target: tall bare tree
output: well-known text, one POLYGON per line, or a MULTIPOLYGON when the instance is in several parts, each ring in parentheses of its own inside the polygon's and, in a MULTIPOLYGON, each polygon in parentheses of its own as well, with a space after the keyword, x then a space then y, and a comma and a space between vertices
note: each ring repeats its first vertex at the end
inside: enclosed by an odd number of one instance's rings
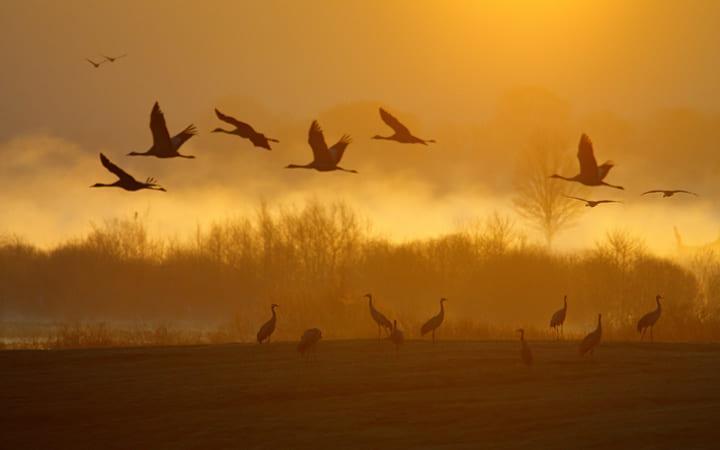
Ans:
POLYGON ((516 194, 513 200, 517 212, 535 228, 542 233, 548 246, 551 246, 557 234, 571 225, 573 221, 582 210, 583 204, 566 196, 577 196, 582 189, 579 185, 549 178, 549 174, 568 172, 573 170, 575 162, 563 141, 555 136, 545 134, 534 138, 532 143, 524 153, 516 174, 515 187, 516 194))

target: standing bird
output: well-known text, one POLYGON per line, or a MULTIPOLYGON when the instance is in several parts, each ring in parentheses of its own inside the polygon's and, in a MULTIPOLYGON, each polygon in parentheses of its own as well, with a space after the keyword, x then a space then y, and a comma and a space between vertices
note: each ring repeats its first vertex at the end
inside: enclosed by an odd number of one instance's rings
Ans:
POLYGON ((270 338, 275 329, 276 325, 276 315, 275 308, 280 306, 273 303, 271 306, 272 317, 261 327, 257 334, 257 339, 258 343, 262 344, 266 339, 268 344, 270 342, 270 338))
POLYGON ((550 176, 553 178, 562 179, 568 181, 577 182, 589 186, 608 186, 614 188, 623 190, 623 186, 612 185, 603 181, 610 171, 614 166, 613 161, 607 161, 598 167, 594 154, 593 146, 591 140, 586 134, 582 134, 578 147, 577 157, 580 165, 580 173, 571 178, 556 174, 550 176))
POLYGON ((313 161, 305 165, 291 164, 285 167, 291 169, 297 168, 314 169, 323 172, 337 170, 354 173, 358 171, 341 168, 343 167, 338 166, 348 145, 352 142, 348 135, 343 135, 336 144, 328 148, 324 138, 323 131, 316 120, 311 123, 308 136, 308 142, 313 152, 313 161))
POLYGON ((444 319, 444 303, 448 300, 445 298, 440 298, 440 312, 435 316, 428 320, 421 328, 421 335, 423 336, 429 332, 432 332, 432 340, 435 344, 435 331, 442 323, 444 319))
POLYGON ((593 208, 601 204, 608 203, 622 203, 621 201, 611 200, 595 200, 597 201, 583 199, 578 197, 570 196, 565 195, 566 198, 578 200, 586 203, 585 207, 588 207, 593 208))
POLYGON ((189 139, 198 133, 195 127, 192 123, 181 132, 171 138, 168 131, 164 115, 159 106, 158 102, 155 102, 151 114, 150 127, 153 138, 153 146, 145 152, 131 152, 127 156, 154 156, 160 158, 168 158, 179 157, 191 159, 196 157, 191 155, 183 155, 178 153, 179 148, 189 139))
POLYGON ((103 55, 103 58, 107 61, 111 63, 115 62, 116 60, 127 56, 127 54, 123 54, 118 56, 112 57, 103 55))
POLYGON ((515 331, 520 333, 520 340, 521 346, 520 353, 522 361, 525 365, 530 366, 533 364, 533 358, 532 353, 528 344, 524 339, 524 329, 521 328, 515 331))
POLYGON ((369 301, 369 305, 370 313, 372 318, 376 323, 378 327, 378 339, 382 338, 381 337, 382 329, 385 328, 388 333, 392 331, 393 326, 389 319, 380 312, 373 306, 372 294, 367 293, 369 294, 365 294, 369 301))
POLYGON ((110 161, 104 154, 100 153, 100 159, 103 166, 109 171, 117 176, 118 180, 111 184, 97 183, 89 187, 118 187, 130 191, 137 191, 143 189, 157 190, 165 192, 166 189, 158 185, 155 179, 149 178, 144 182, 137 181, 136 179, 110 161))
POLYGON ((579 347, 579 354, 582 356, 589 352, 592 356, 594 353, 594 349, 600 344, 602 335, 602 328, 601 319, 602 315, 598 313, 598 323, 597 328, 586 336, 582 341, 579 347))
POLYGON ((556 333, 558 340, 560 337, 560 331, 561 329, 564 336, 564 323, 566 318, 567 308, 567 294, 564 297, 564 304, 563 308, 555 312, 552 316, 550 322, 550 328, 554 329, 556 333))
POLYGON ((104 63, 106 62, 104 61, 96 62, 88 58, 85 59, 85 60, 90 63, 93 67, 97 69, 98 68, 104 63))
POLYGON ((314 353, 316 350, 316 345, 318 341, 322 338, 322 334, 320 330, 316 328, 312 328, 305 331, 301 338, 300 342, 297 347, 297 351, 304 357, 306 353, 312 350, 314 353))
POLYGON ((655 193, 663 193, 662 197, 665 198, 671 197, 676 194, 679 193, 689 194, 691 195, 698 196, 698 194, 690 191, 684 190, 651 190, 643 193, 642 195, 650 194, 655 193))
POLYGON ((429 143, 435 143, 435 140, 425 140, 412 135, 408 128, 404 125, 396 118, 388 112, 382 108, 379 108, 381 118, 387 125, 393 129, 395 133, 390 136, 384 136, 376 135, 371 138, 373 139, 392 140, 397 142, 414 144, 415 143, 426 145, 429 143))
POLYGON ((650 329, 650 336, 651 342, 653 339, 653 328, 656 323, 659 319, 661 315, 662 309, 660 301, 663 297, 658 294, 656 297, 656 302, 657 306, 655 310, 644 315, 638 322, 637 326, 637 330, 641 335, 640 339, 643 339, 648 328, 650 329))
POLYGON ((211 132, 220 132, 228 134, 233 134, 248 139, 253 143, 255 147, 265 148, 263 149, 271 150, 269 142, 280 143, 277 139, 268 138, 263 134, 255 131, 253 127, 230 116, 224 115, 217 109, 215 109, 216 116, 221 120, 234 126, 235 130, 226 130, 222 128, 216 128, 211 132))
POLYGON ((397 328, 397 321, 394 319, 391 332, 389 338, 394 344, 396 348, 396 352, 399 352, 399 346, 403 343, 404 339, 404 335, 402 331, 397 328))

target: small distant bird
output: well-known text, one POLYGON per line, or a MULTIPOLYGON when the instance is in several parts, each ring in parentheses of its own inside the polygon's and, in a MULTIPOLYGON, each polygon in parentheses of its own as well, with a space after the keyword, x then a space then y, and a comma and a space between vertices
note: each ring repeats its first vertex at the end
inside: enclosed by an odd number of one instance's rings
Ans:
POLYGON ((564 336, 564 323, 566 318, 567 308, 567 294, 564 297, 564 304, 563 308, 555 312, 552 316, 550 322, 550 328, 554 329, 556 333, 558 340, 560 336, 560 330, 562 330, 564 336))
POLYGON ((582 134, 578 147, 577 157, 580 165, 580 173, 572 177, 567 177, 556 174, 549 176, 552 178, 562 179, 568 181, 577 182, 589 186, 606 186, 623 190, 623 186, 612 185, 603 181, 610 171, 614 166, 613 161, 607 161, 598 167, 594 154, 593 146, 591 140, 586 134, 582 134))
POLYGON ((400 351, 399 350, 399 346, 403 343, 404 339, 404 335, 402 331, 397 328, 397 321, 394 319, 391 332, 389 338, 394 344, 396 348, 396 352, 400 351))
POLYGON ((88 58, 85 59, 85 60, 90 63, 93 67, 97 69, 98 68, 104 63, 106 62, 104 61, 96 62, 88 58))
POLYGON ((217 109, 215 109, 216 116, 221 120, 236 127, 234 130, 226 130, 222 128, 216 128, 211 132, 219 132, 236 135, 248 139, 253 143, 255 147, 265 148, 263 149, 271 150, 269 142, 279 143, 277 139, 268 138, 263 134, 255 131, 253 127, 230 116, 223 114, 217 109))
POLYGON ((384 136, 376 135, 371 138, 373 139, 392 140, 397 142, 414 144, 415 143, 426 145, 429 143, 435 143, 435 140, 424 140, 413 135, 406 126, 401 123, 398 119, 382 108, 379 108, 380 115, 383 122, 393 129, 395 133, 390 136, 384 136))
POLYGON ((373 305, 373 301, 372 294, 367 293, 364 297, 367 297, 369 301, 369 305, 370 313, 372 318, 376 323, 378 327, 378 339, 382 338, 381 337, 383 327, 387 332, 391 332, 393 326, 389 319, 376 309, 373 305))
POLYGON ((316 345, 321 338, 322 338, 322 334, 320 330, 316 328, 312 328, 305 331, 301 338, 300 342, 297 347, 297 351, 304 357, 307 352, 311 351, 316 352, 316 345))
POLYGON ((643 193, 642 195, 650 194, 655 193, 663 193, 662 197, 665 198, 671 197, 676 194, 681 193, 688 194, 696 196, 698 196, 698 194, 690 191, 684 190, 651 190, 643 193))
POLYGON ((337 170, 354 173, 358 171, 341 168, 343 167, 338 166, 348 145, 352 142, 348 135, 343 135, 336 144, 328 148, 324 138, 323 132, 317 121, 313 121, 309 130, 308 138, 308 142, 313 152, 313 161, 305 165, 291 164, 285 167, 291 169, 297 168, 314 169, 323 172, 337 170))
POLYGON ((143 189, 157 190, 165 192, 166 190, 157 184, 155 179, 149 178, 144 182, 137 181, 136 179, 110 161, 104 154, 100 153, 100 159, 103 166, 109 171, 117 176, 118 180, 111 184, 96 183, 90 187, 118 187, 130 191, 137 191, 143 189))
POLYGON ((421 328, 421 335, 423 336, 429 332, 432 332, 432 340, 435 344, 435 330, 440 327, 444 319, 444 303, 448 300, 445 298, 440 298, 440 312, 435 316, 428 320, 421 328))
POLYGON ((179 148, 189 139, 198 133, 195 126, 191 124, 178 134, 171 138, 168 131, 164 115, 159 106, 158 102, 155 102, 151 114, 150 127, 153 138, 153 146, 145 152, 131 152, 127 156, 154 156, 160 158, 168 158, 179 157, 191 159, 196 157, 191 155, 183 155, 178 152, 179 148))
POLYGON ((602 335, 602 328, 601 319, 602 315, 598 313, 598 323, 597 328, 586 336, 582 341, 579 347, 579 354, 582 356, 589 352, 591 356, 594 354, 594 349, 600 344, 602 335))
POLYGON ((533 364, 533 356, 529 346, 524 339, 524 329, 521 328, 515 331, 520 333, 520 340, 521 346, 520 353, 522 361, 525 365, 529 366, 533 364))
POLYGON ((662 313, 662 309, 660 301, 663 297, 658 294, 656 297, 656 305, 657 305, 655 310, 642 316, 637 325, 637 330, 641 335, 640 339, 643 339, 648 328, 650 329, 650 336, 651 342, 653 339, 653 328, 659 319, 662 313))
POLYGON ((102 55, 105 60, 111 63, 115 62, 116 60, 127 56, 127 54, 123 54, 118 56, 113 57, 102 55))
POLYGON ((273 303, 271 306, 272 317, 261 327, 257 334, 257 339, 258 343, 262 344, 266 339, 268 344, 270 342, 270 338, 275 329, 276 325, 276 314, 275 310, 279 305, 273 303))
POLYGON ((572 199, 578 200, 586 203, 586 207, 594 208, 595 207, 601 204, 608 203, 622 203, 621 201, 609 200, 600 200, 594 201, 572 196, 568 196, 566 195, 565 197, 572 199))

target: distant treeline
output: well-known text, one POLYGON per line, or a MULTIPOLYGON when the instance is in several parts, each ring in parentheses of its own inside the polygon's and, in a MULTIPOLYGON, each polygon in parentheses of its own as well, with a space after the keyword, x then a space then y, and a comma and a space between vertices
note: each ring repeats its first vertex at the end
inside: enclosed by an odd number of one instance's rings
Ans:
POLYGON ((198 230, 192 239, 181 241, 150 237, 145 218, 136 216, 95 225, 87 235, 44 251, 15 237, 0 237, 0 317, 4 322, 39 319, 68 323, 88 321, 125 322, 190 322, 231 325, 230 340, 252 340, 259 325, 270 317, 270 303, 279 303, 277 339, 296 339, 305 328, 320 327, 327 337, 373 337, 377 331, 370 318, 364 293, 373 293, 376 307, 406 330, 406 335, 417 338, 419 324, 439 311, 439 297, 448 297, 446 323, 437 336, 459 338, 513 338, 512 329, 522 326, 528 329, 528 338, 549 338, 548 323, 551 314, 562 306, 563 295, 568 294, 567 332, 574 335, 594 328, 597 313, 603 313, 607 339, 636 339, 635 324, 638 318, 655 307, 654 296, 660 292, 665 298, 663 315, 655 331, 656 340, 720 340, 720 263, 711 253, 682 262, 652 256, 637 238, 612 230, 592 248, 572 254, 558 253, 528 242, 517 233, 512 220, 495 215, 455 233, 432 239, 395 243, 374 236, 369 225, 346 205, 309 202, 304 208, 272 210, 263 204, 254 216, 234 219, 198 230))

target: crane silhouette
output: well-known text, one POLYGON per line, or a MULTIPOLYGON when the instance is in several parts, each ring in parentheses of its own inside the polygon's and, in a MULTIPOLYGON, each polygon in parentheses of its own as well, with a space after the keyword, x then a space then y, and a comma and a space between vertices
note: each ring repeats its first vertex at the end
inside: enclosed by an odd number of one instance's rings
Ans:
POLYGON ((118 56, 113 57, 102 55, 104 59, 108 62, 112 63, 119 59, 127 56, 127 54, 123 54, 118 56))
POLYGON ((382 108, 378 108, 382 121, 394 130, 394 134, 390 136, 384 136, 376 135, 372 137, 372 139, 391 140, 401 143, 408 143, 412 144, 417 143, 425 145, 429 143, 435 143, 435 140, 424 140, 413 135, 406 126, 401 123, 398 119, 382 108))
POLYGON ((516 330, 516 332, 520 333, 520 341, 521 345, 520 354, 522 362, 527 366, 531 366, 533 363, 533 356, 530 348, 524 338, 524 329, 521 328, 516 330))
POLYGON ((244 122, 238 120, 233 117, 223 114, 216 107, 215 111, 217 118, 235 127, 233 130, 226 130, 222 128, 216 128, 211 132, 231 134, 250 140, 255 147, 271 150, 270 142, 278 143, 278 139, 267 138, 265 135, 254 130, 252 126, 244 122))
POLYGON ((169 134, 164 115, 156 101, 151 112, 150 127, 153 139, 153 146, 145 152, 130 152, 127 156, 152 156, 160 158, 168 158, 179 157, 191 159, 196 157, 191 155, 183 155, 178 152, 179 148, 189 139, 198 133, 195 126, 191 124, 182 131, 171 138, 169 134))
POLYGON ((300 342, 297 347, 297 350, 303 358, 311 351, 316 353, 316 345, 322 337, 321 331, 317 328, 313 328, 305 331, 302 336, 300 342))
POLYGON ((106 62, 107 61, 104 61, 96 62, 88 58, 84 59, 96 69, 99 68, 102 64, 106 62))
POLYGON ((557 339, 559 339, 561 330, 564 337, 564 323, 566 318, 567 308, 567 295, 565 295, 563 300, 564 304, 563 308, 555 312, 552 316, 550 322, 550 328, 554 329, 556 333, 557 339))
POLYGON ((648 194, 659 193, 663 193, 662 198, 666 198, 674 196, 675 194, 682 193, 691 195, 698 196, 698 194, 690 191, 684 190, 649 190, 651 191, 647 191, 642 194, 643 196, 648 194))
POLYGON ((581 342, 579 349, 579 353, 582 357, 589 352, 591 356, 594 354, 594 349, 600 344, 602 336, 602 324, 601 322, 602 314, 598 314, 598 321, 597 328, 586 336, 581 342))
POLYGON ((589 186, 606 186, 623 190, 622 186, 613 185, 603 181, 609 172, 614 166, 613 161, 607 161, 598 167, 594 154, 593 146, 591 140, 586 134, 582 134, 579 143, 577 156, 580 166, 580 173, 572 177, 566 177, 555 173, 549 177, 583 184, 589 186))
POLYGON ((402 331, 397 328, 397 320, 393 320, 392 329, 389 338, 392 341, 396 348, 396 352, 399 352, 399 346, 403 343, 404 339, 404 335, 402 331))
POLYGON ((144 182, 137 181, 136 179, 110 161, 104 154, 100 153, 100 160, 103 166, 109 171, 118 177, 118 180, 111 184, 97 183, 91 186, 92 188, 105 187, 118 187, 128 191, 136 191, 144 189, 155 190, 166 192, 166 189, 157 184, 155 179, 149 178, 144 182))
POLYGON ((348 135, 343 135, 336 144, 328 148, 321 128, 316 120, 312 122, 308 135, 308 142, 313 152, 313 161, 305 165, 290 164, 285 168, 292 169, 300 168, 303 169, 313 169, 323 172, 336 170, 354 173, 358 171, 343 168, 338 166, 348 145, 352 142, 348 135))
POLYGON ((372 318, 376 323, 378 327, 378 339, 381 339, 382 329, 385 328, 388 333, 392 331, 393 326, 389 319, 380 312, 374 307, 373 302, 372 294, 368 293, 363 297, 367 297, 369 301, 369 305, 370 313, 372 318))
POLYGON ((435 316, 428 320, 421 328, 421 335, 423 336, 429 332, 432 332, 432 342, 435 343, 435 330, 440 327, 444 319, 444 303, 448 300, 445 298, 440 298, 440 312, 435 316))
POLYGON ((660 318, 662 311, 661 303, 660 300, 664 298, 658 294, 656 297, 656 309, 642 316, 637 325, 637 330, 641 335, 640 339, 642 340, 644 337, 648 328, 650 329, 650 338, 653 342, 653 330, 654 326, 660 318))
POLYGON ((570 196, 565 195, 566 198, 578 200, 586 203, 586 207, 594 208, 595 207, 601 204, 612 203, 622 203, 621 201, 611 200, 589 200, 578 197, 570 196))
POLYGON ((279 305, 273 303, 271 306, 272 317, 261 327, 257 334, 257 342, 261 344, 265 341, 270 344, 270 338, 275 329, 277 316, 276 315, 275 308, 279 307, 279 305))

